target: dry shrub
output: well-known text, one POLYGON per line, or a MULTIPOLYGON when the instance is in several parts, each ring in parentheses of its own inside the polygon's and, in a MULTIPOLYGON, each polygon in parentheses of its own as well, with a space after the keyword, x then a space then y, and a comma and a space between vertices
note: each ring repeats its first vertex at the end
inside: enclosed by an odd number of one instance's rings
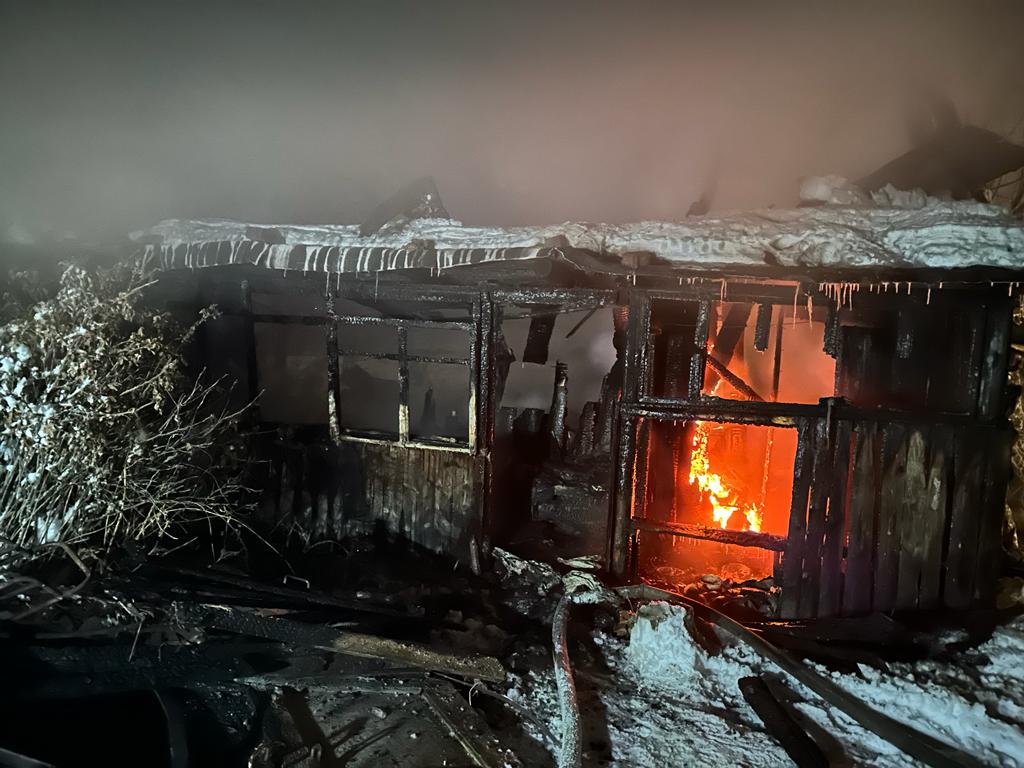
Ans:
POLYGON ((91 273, 73 265, 64 272, 55 296, 5 313, 9 319, 0 326, 0 536, 25 549, 58 542, 95 554, 127 540, 172 536, 185 524, 213 520, 234 521, 241 490, 239 415, 218 406, 217 385, 196 382, 184 374, 183 351, 199 324, 212 315, 213 309, 204 310, 195 326, 183 326, 168 315, 148 309, 140 301, 144 280, 141 271, 131 264, 91 273))

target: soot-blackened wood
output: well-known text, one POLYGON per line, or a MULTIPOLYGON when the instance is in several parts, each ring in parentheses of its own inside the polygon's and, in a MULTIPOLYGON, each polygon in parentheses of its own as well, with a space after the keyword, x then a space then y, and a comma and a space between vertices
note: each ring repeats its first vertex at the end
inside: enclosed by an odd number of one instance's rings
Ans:
MULTIPOLYGON (((634 478, 632 474, 636 441, 637 421, 626 415, 625 410, 608 403, 616 412, 612 441, 612 454, 615 458, 614 483, 609 512, 607 557, 612 573, 621 578, 625 576, 629 559, 629 542, 632 535, 631 521, 634 478)), ((643 366, 648 362, 645 353, 650 306, 650 300, 642 293, 630 294, 623 369, 622 405, 635 403, 639 397, 643 366)))
POLYGON ((1000 299, 990 302, 986 332, 987 336, 983 354, 981 378, 979 390, 978 413, 979 419, 987 421, 997 419, 1002 415, 1006 385, 1006 375, 1012 320, 1012 308, 1009 299, 1000 299))
POLYGON ((950 429, 942 426, 932 426, 930 430, 930 442, 929 449, 930 459, 923 508, 925 525, 918 599, 918 609, 933 609, 939 606, 941 597, 944 542, 949 525, 951 446, 950 429))
POLYGON ((875 423, 857 424, 854 434, 856 441, 851 480, 846 568, 843 580, 842 612, 846 615, 855 615, 870 612, 872 605, 873 570, 876 524, 880 486, 879 457, 881 428, 875 423))
POLYGON ((664 397, 685 399, 688 397, 689 377, 688 373, 691 359, 693 346, 692 339, 685 336, 678 331, 666 335, 665 344, 664 367, 665 374, 664 389, 664 397))
POLYGON ((954 609, 966 609, 972 605, 978 563, 976 559, 979 528, 978 500, 984 496, 984 467, 987 459, 982 430, 958 430, 953 456, 954 468, 953 496, 950 513, 949 538, 945 561, 943 600, 945 606, 954 609))
POLYGON ((854 404, 864 406, 874 405, 878 397, 871 395, 872 387, 885 386, 876 375, 879 367, 874 337, 869 329, 854 327, 842 327, 843 339, 837 369, 837 394, 854 404))
POLYGON ((711 352, 718 361, 727 366, 734 355, 737 347, 745 332, 752 307, 749 304, 736 304, 729 305, 721 322, 711 352))
POLYGON ((694 345, 696 350, 692 355, 689 373, 688 388, 689 399, 694 401, 699 400, 705 377, 705 360, 707 349, 711 307, 710 302, 705 300, 700 302, 694 336, 694 345))
POLYGON ((557 313, 554 307, 549 307, 553 311, 548 311, 541 314, 535 314, 531 317, 526 345, 523 354, 523 363, 547 364, 550 340, 557 318, 557 313))
MULTIPOLYGON (((340 440, 342 425, 340 378, 340 366, 338 350, 338 330, 337 323, 332 321, 328 326, 327 341, 327 362, 329 434, 333 443, 337 444, 340 440)), ((329 304, 333 314, 333 299, 329 304)))
MULTIPOLYGON (((928 374, 935 362, 929 358, 929 338, 931 330, 928 324, 928 318, 918 307, 906 306, 898 311, 897 315, 895 356, 891 359, 892 375, 892 393, 898 404, 910 409, 916 409, 922 406, 926 398, 928 374)), ((872 382, 868 381, 867 385, 871 388, 872 382)))
POLYGON ((816 616, 837 616, 840 608, 842 584, 841 562, 844 543, 848 503, 850 464, 851 423, 845 420, 837 423, 833 443, 833 459, 827 511, 822 547, 819 602, 816 616))
POLYGON ((817 423, 815 432, 813 470, 808 508, 798 612, 798 617, 805 618, 815 617, 818 613, 820 582, 827 505, 832 482, 834 426, 827 417, 817 423))
POLYGON ((633 522, 636 530, 667 534, 686 538, 710 541, 737 546, 754 547, 775 552, 786 551, 787 542, 786 538, 770 534, 731 530, 688 524, 653 521, 638 519, 633 522))
POLYGON ((637 427, 637 438, 633 473, 634 479, 632 510, 632 514, 634 518, 646 516, 648 505, 648 491, 649 465, 651 434, 651 425, 649 420, 638 420, 637 427))
POLYGON ((987 456, 985 471, 985 492, 975 513, 979 516, 979 530, 977 555, 978 571, 974 589, 974 602, 979 605, 989 607, 994 604, 995 586, 1002 562, 1002 530, 1007 483, 1012 471, 1011 452, 1015 434, 1007 424, 989 430, 986 442, 987 456))
POLYGON ((621 578, 626 575, 629 558, 629 541, 632 535, 632 513, 631 506, 634 490, 632 473, 637 425, 633 419, 623 415, 619 417, 617 461, 616 466, 616 492, 612 496, 612 512, 609 528, 609 550, 608 557, 612 573, 621 578))
POLYGON ((839 310, 834 303, 830 303, 824 335, 823 351, 830 356, 834 358, 838 358, 841 348, 841 337, 840 314, 839 310))
POLYGON ((804 545, 807 521, 807 509, 815 449, 817 426, 823 421, 812 419, 801 419, 797 425, 797 448, 794 463, 793 489, 787 543, 782 566, 782 587, 779 606, 781 618, 796 618, 799 604, 801 577, 803 567, 804 545))
POLYGON ((877 555, 875 565, 874 592, 874 610, 882 612, 891 611, 895 606, 899 559, 899 521, 905 502, 905 486, 907 451, 907 429, 903 424, 886 424, 883 431, 881 486, 877 534, 877 555))
POLYGON ((927 530, 930 523, 926 495, 928 478, 927 455, 927 428, 919 426, 911 429, 907 443, 906 468, 904 479, 904 499, 896 520, 899 533, 899 552, 897 586, 895 608, 902 610, 913 610, 917 608, 920 581, 926 546, 927 530))
POLYGON ((755 329, 754 348, 759 351, 763 352, 767 350, 770 342, 772 313, 773 311, 773 305, 769 303, 762 303, 758 305, 755 329))

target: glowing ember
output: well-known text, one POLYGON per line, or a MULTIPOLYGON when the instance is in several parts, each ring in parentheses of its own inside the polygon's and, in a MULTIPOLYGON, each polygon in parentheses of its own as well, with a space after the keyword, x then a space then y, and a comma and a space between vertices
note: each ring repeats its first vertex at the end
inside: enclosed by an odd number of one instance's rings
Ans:
MULTIPOLYGON (((708 452, 708 425, 704 422, 696 422, 693 438, 693 446, 690 463, 689 480, 691 485, 696 484, 702 493, 706 495, 712 507, 712 515, 714 522, 724 529, 728 527, 729 521, 741 505, 737 500, 737 494, 729 488, 718 473, 712 472, 708 452)), ((756 532, 761 531, 762 515, 757 504, 749 504, 744 507, 743 513, 746 519, 745 530, 756 532)))

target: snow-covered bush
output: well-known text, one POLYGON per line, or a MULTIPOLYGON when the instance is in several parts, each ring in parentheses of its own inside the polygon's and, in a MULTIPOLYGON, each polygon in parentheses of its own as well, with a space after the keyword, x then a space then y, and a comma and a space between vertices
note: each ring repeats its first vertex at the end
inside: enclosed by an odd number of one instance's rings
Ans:
POLYGON ((198 325, 213 313, 205 309, 195 326, 184 326, 168 315, 149 309, 139 301, 145 285, 140 271, 130 264, 91 273, 73 265, 64 272, 55 296, 6 312, 0 323, 0 537, 27 549, 59 541, 95 553, 126 540, 172 535, 182 524, 205 520, 233 520, 240 489, 238 416, 218 407, 215 387, 185 376, 182 353, 198 325))

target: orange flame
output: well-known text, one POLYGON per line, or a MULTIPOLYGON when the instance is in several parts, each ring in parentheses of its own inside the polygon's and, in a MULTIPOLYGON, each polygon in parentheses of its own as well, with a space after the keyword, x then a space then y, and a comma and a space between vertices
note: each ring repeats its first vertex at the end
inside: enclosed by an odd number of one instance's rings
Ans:
MULTIPOLYGON (((696 422, 693 438, 693 447, 690 464, 689 481, 691 485, 696 484, 702 493, 706 495, 712 507, 712 519, 723 529, 727 528, 732 515, 740 508, 740 504, 736 499, 737 494, 729 488, 718 473, 712 472, 708 452, 708 425, 704 422, 696 422)), ((743 512, 746 519, 746 530, 757 532, 761 531, 762 515, 757 504, 747 504, 743 512)))

